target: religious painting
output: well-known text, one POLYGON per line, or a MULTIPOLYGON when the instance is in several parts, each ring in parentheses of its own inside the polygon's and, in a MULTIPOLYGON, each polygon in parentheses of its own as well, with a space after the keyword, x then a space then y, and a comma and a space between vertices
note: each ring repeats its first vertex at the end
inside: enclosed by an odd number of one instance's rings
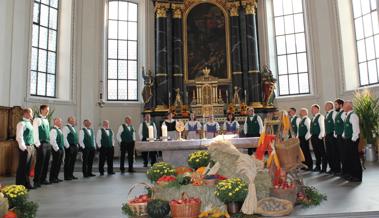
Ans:
POLYGON ((211 70, 210 75, 216 77, 221 80, 226 80, 230 79, 229 72, 229 32, 227 15, 224 9, 213 3, 201 3, 196 5, 188 11, 185 21, 185 27, 184 31, 185 39, 185 78, 187 82, 192 82, 195 78, 203 75, 202 71, 206 66, 211 70))

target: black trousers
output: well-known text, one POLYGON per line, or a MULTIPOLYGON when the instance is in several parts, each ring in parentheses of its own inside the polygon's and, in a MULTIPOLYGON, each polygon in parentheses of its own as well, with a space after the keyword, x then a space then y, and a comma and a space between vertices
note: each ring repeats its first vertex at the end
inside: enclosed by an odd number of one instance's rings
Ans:
POLYGON ((50 170, 50 178, 49 176, 50 182, 51 182, 57 179, 59 174, 62 162, 63 156, 63 150, 60 150, 56 151, 52 149, 51 154, 52 152, 52 162, 50 170))
POLYGON ((337 139, 334 136, 332 132, 331 134, 327 134, 325 137, 325 141, 326 153, 327 159, 332 172, 337 173, 339 173, 341 169, 340 168, 340 159, 338 149, 337 139))
POLYGON ((147 166, 149 161, 150 158, 151 167, 152 166, 157 162, 157 157, 158 153, 155 151, 151 151, 149 152, 142 152, 142 156, 144 164, 144 166, 147 166))
POLYGON ((83 151, 83 162, 82 166, 83 176, 86 177, 90 176, 92 174, 92 170, 93 162, 95 156, 95 152, 96 152, 94 148, 84 148, 83 151))
POLYGON ((346 153, 345 160, 346 170, 346 174, 354 178, 362 180, 362 168, 358 149, 359 141, 359 139, 355 142, 349 139, 345 139, 346 153))
POLYGON ((17 171, 16 176, 16 185, 22 185, 26 187, 27 188, 31 187, 29 176, 30 171, 31 167, 32 154, 32 150, 34 150, 34 148, 30 146, 27 146, 27 148, 30 148, 24 151, 23 151, 19 149, 19 158, 17 171))
POLYGON ((78 146, 74 144, 72 144, 68 147, 70 148, 65 148, 65 152, 64 167, 64 177, 65 179, 69 179, 73 178, 73 174, 78 151, 78 146))
POLYGON ((104 167, 106 161, 107 163, 107 170, 108 174, 113 173, 113 165, 114 151, 114 147, 104 147, 102 146, 99 150, 99 171, 102 175, 104 172, 104 167))
POLYGON ((126 152, 128 155, 128 164, 129 170, 131 170, 133 169, 134 155, 135 147, 135 143, 134 141, 132 142, 121 142, 120 147, 121 151, 120 162, 120 171, 123 172, 125 171, 125 167, 124 165, 126 152))
POLYGON ((307 140, 306 141, 305 137, 299 137, 300 145, 300 146, 304 155, 305 161, 303 162, 306 166, 307 164, 308 169, 311 170, 313 169, 313 162, 310 150, 309 139, 307 140))
POLYGON ((326 155, 324 142, 323 140, 318 138, 318 134, 317 136, 312 136, 311 139, 312 144, 314 151, 316 159, 316 167, 320 167, 320 164, 322 168, 320 168, 324 171, 326 171, 327 167, 327 159, 326 155))
MULTIPOLYGON (((256 148, 248 148, 248 154, 251 155, 256 151, 256 148)), ((260 134, 254 135, 256 134, 251 135, 247 134, 246 137, 260 137, 260 134)))
POLYGON ((49 166, 51 151, 51 145, 47 142, 41 142, 41 145, 37 148, 36 157, 35 172, 34 183, 40 184, 46 180, 49 166))
POLYGON ((347 175, 346 161, 347 149, 346 142, 342 137, 340 134, 336 139, 338 146, 337 146, 339 151, 340 167, 342 175, 347 175))

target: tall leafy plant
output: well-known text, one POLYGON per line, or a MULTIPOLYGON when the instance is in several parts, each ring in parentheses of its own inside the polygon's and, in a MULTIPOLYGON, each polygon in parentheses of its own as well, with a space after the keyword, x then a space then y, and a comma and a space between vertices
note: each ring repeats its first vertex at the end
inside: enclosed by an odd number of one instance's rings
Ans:
POLYGON ((366 140, 368 144, 373 144, 378 133, 379 117, 379 97, 375 96, 371 91, 365 90, 366 91, 356 92, 353 101, 354 109, 357 115, 359 116, 360 122, 361 133, 366 140))

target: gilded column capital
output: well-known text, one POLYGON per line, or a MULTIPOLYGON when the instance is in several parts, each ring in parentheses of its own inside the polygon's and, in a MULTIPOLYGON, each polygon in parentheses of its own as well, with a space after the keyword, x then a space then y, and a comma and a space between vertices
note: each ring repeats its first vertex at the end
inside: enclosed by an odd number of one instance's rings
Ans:
POLYGON ((163 17, 167 17, 167 9, 169 9, 170 5, 169 3, 156 2, 155 7, 156 17, 159 18, 163 17))
POLYGON ((228 2, 227 4, 227 8, 229 11, 229 13, 231 17, 235 16, 239 16, 239 9, 238 11, 240 4, 239 2, 228 2))
POLYGON ((173 11, 173 18, 180 19, 182 18, 182 12, 184 8, 184 4, 171 4, 171 7, 173 11))
POLYGON ((242 3, 242 5, 245 9, 245 14, 254 14, 255 16, 256 12, 257 4, 257 0, 244 0, 240 3, 242 3))

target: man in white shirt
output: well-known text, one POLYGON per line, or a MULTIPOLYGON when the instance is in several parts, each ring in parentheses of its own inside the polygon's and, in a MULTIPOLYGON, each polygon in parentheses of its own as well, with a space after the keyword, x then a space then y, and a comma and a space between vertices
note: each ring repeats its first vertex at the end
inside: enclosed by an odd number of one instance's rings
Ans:
POLYGON ((344 101, 341 99, 336 99, 334 103, 335 108, 336 112, 335 122, 334 135, 337 145, 337 149, 336 163, 336 174, 337 176, 341 176, 345 174, 344 172, 346 171, 344 159, 345 159, 345 152, 346 148, 344 140, 342 136, 344 129, 344 122, 346 117, 346 113, 343 110, 344 101))
MULTIPOLYGON (((256 114, 255 115, 255 111, 253 107, 250 107, 248 110, 248 115, 245 120, 244 127, 244 133, 246 137, 259 137, 263 130, 263 122, 260 116, 256 114)), ((251 156, 256 149, 257 148, 249 148, 248 150, 248 154, 251 156)))
POLYGON ((37 153, 36 158, 35 171, 34 182, 34 186, 37 188, 43 185, 52 184, 46 180, 48 171, 51 153, 51 146, 49 142, 50 138, 49 133, 50 135, 50 125, 49 121, 47 117, 49 114, 49 105, 41 105, 39 109, 39 113, 33 121, 34 135, 34 139, 37 153))
POLYGON ((92 173, 93 160, 94 160, 96 149, 95 141, 95 137, 93 129, 91 127, 92 124, 90 120, 87 119, 83 121, 83 123, 84 127, 80 130, 79 135, 79 144, 81 148, 83 151, 83 160, 82 169, 84 178, 92 177, 97 175, 92 173))
POLYGON ((27 189, 31 189, 35 188, 30 184, 29 174, 31 167, 31 163, 32 157, 35 153, 34 140, 33 127, 31 123, 31 119, 33 118, 33 113, 31 108, 23 109, 23 119, 17 124, 16 133, 16 139, 18 143, 19 155, 18 166, 16 176, 16 185, 24 185, 27 189))
POLYGON ((54 119, 54 125, 52 129, 50 131, 50 143, 52 147, 52 162, 50 170, 50 180, 49 178, 50 183, 58 183, 64 181, 58 178, 62 162, 64 147, 64 137, 61 129, 62 125, 62 119, 58 117, 54 119))
POLYGON ((346 172, 345 179, 351 182, 362 182, 362 168, 360 160, 358 148, 359 142, 360 133, 359 118, 357 114, 353 110, 353 103, 350 101, 345 101, 344 106, 344 110, 346 113, 346 118, 344 124, 344 128, 343 137, 345 141, 346 151, 346 158, 345 162, 346 166, 346 172))
POLYGON ((107 163, 107 169, 108 175, 113 175, 114 173, 113 169, 114 147, 114 136, 113 132, 110 128, 110 125, 108 120, 104 120, 103 123, 102 128, 101 128, 97 131, 96 142, 99 149, 100 154, 99 155, 99 171, 101 176, 104 175, 104 168, 105 160, 107 163))
POLYGON ((311 121, 308 117, 308 110, 305 108, 301 108, 300 111, 300 121, 297 130, 298 130, 296 135, 298 136, 300 143, 301 148, 305 158, 304 164, 309 168, 302 170, 306 170, 310 171, 313 170, 313 161, 311 156, 310 149, 309 141, 311 137, 310 129, 311 121))
POLYGON ((67 125, 64 126, 62 130, 64 137, 65 154, 64 167, 64 179, 67 180, 74 180, 78 179, 78 178, 74 176, 74 171, 79 145, 79 138, 77 129, 75 129, 76 124, 77 126, 76 118, 72 116, 70 116, 67 121, 68 121, 67 125))
POLYGON ((310 131, 312 136, 311 141, 315 155, 316 159, 316 166, 313 170, 321 173, 325 173, 327 169, 327 161, 324 142, 325 130, 325 121, 324 117, 320 112, 320 106, 316 104, 312 105, 311 110, 313 117, 311 123, 311 127, 310 131))
POLYGON ((125 122, 121 125, 119 126, 117 134, 117 141, 119 142, 121 151, 120 158, 120 169, 121 173, 125 173, 125 169, 124 165, 126 152, 128 153, 128 172, 132 173, 135 172, 133 166, 134 159, 135 145, 136 136, 134 127, 132 125, 132 121, 131 117, 127 116, 124 120, 125 122))
POLYGON ((329 174, 334 174, 338 172, 337 167, 338 169, 336 160, 340 158, 335 157, 338 156, 337 149, 337 145, 335 137, 334 138, 335 118, 337 113, 334 110, 334 103, 331 101, 329 101, 325 103, 324 108, 326 113, 325 116, 325 140, 326 154, 330 168, 329 174))
MULTIPOLYGON (((147 113, 144 116, 144 121, 140 124, 139 129, 139 139, 142 141, 147 141, 148 137, 149 137, 148 132, 148 127, 151 126, 153 127, 153 138, 156 138, 157 136, 157 131, 155 123, 151 120, 151 115, 147 113)), ((149 157, 150 159, 151 166, 155 164, 156 162, 157 156, 157 152, 155 151, 152 151, 148 152, 142 152, 142 155, 144 163, 144 167, 147 167, 148 165, 149 157)))

